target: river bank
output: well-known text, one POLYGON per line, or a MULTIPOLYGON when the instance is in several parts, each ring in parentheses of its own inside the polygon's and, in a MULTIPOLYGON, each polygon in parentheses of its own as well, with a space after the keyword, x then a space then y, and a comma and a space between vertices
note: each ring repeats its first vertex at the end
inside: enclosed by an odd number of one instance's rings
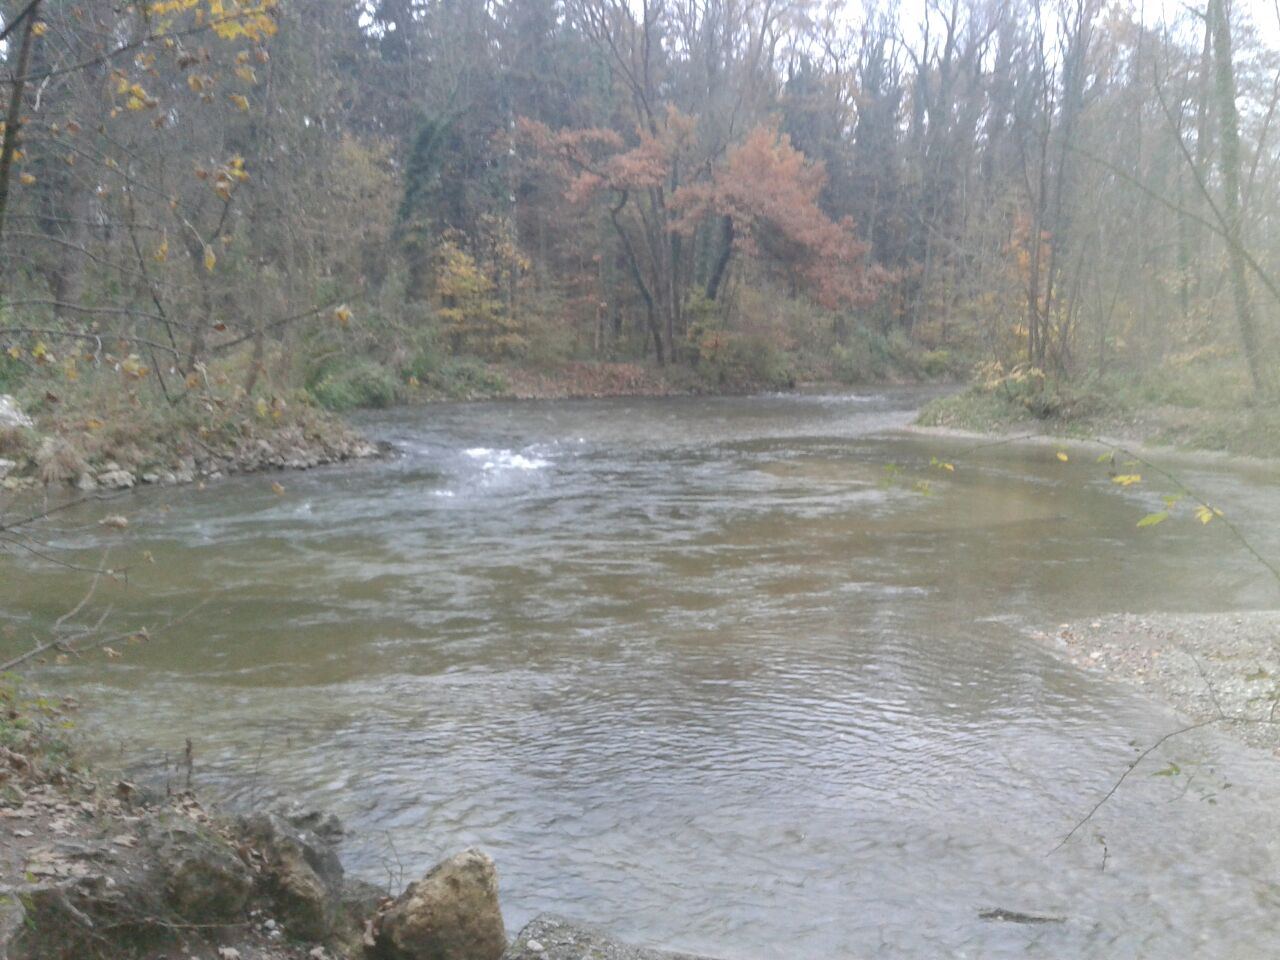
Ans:
MULTIPOLYGON (((113 391, 83 390, 57 397, 48 392, 26 411, 15 397, 0 393, 0 491, 69 486, 84 492, 125 489, 140 485, 186 483, 234 474, 303 469, 386 454, 349 425, 344 415, 363 410, 422 407, 441 403, 744 396, 765 392, 853 391, 858 385, 849 382, 776 380, 747 377, 715 379, 689 366, 656 367, 625 362, 568 362, 551 369, 457 361, 422 379, 411 375, 402 383, 387 371, 358 368, 349 381, 321 380, 304 391, 249 398, 221 384, 205 383, 206 395, 174 402, 133 392, 125 401, 113 391)), ((899 386, 917 381, 909 376, 882 382, 899 386)))
POLYGON ((509 942, 498 898, 498 873, 493 859, 471 847, 440 862, 398 894, 347 876, 336 849, 345 829, 334 816, 285 804, 233 817, 203 804, 189 786, 157 788, 106 775, 86 761, 64 732, 79 707, 74 700, 25 694, 10 681, 0 691, 0 955, 0 960, 163 960, 177 952, 188 960, 574 960, 585 955, 627 960, 682 960, 677 955, 628 947, 591 928, 557 916, 540 915, 509 942))
POLYGON ((1006 381, 978 382, 949 396, 936 399, 924 405, 916 421, 921 428, 937 428, 985 438, 1040 437, 1075 440, 1103 438, 1118 444, 1265 458, 1280 458, 1280 410, 1273 405, 1250 405, 1229 390, 1215 395, 1211 390, 1181 397, 1177 404, 1162 396, 1135 396, 1135 391, 1108 383, 1088 383, 1069 388, 1010 389, 1006 381))

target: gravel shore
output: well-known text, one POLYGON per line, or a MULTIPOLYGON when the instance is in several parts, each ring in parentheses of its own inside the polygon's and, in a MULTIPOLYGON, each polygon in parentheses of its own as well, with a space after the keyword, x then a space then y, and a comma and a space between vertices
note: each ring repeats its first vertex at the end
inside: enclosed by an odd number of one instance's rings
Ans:
POLYGON ((1249 744, 1280 756, 1280 610, 1196 615, 1175 614, 1113 615, 1062 626, 1052 633, 1036 633, 1055 654, 1082 668, 1099 671, 1136 686, 1154 698, 1166 702, 1193 723, 1223 716, 1220 728, 1249 744))

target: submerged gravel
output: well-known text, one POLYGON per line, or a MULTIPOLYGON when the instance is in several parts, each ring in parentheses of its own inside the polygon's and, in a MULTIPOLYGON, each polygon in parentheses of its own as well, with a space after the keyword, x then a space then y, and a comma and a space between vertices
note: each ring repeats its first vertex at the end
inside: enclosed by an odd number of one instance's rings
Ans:
POLYGON ((1193 722, 1224 717, 1220 728, 1249 744, 1280 756, 1280 610, 1197 615, 1177 614, 1114 615, 1062 626, 1051 633, 1036 633, 1058 656, 1085 669, 1101 671, 1140 688, 1155 699, 1164 701, 1193 722))

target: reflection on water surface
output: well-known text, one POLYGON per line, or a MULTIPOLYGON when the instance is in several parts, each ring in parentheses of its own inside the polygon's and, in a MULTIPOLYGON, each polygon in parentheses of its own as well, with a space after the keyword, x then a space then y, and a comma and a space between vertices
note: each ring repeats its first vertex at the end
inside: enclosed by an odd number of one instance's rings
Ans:
MULTIPOLYGON (((347 863, 370 880, 411 878, 442 854, 474 842, 497 857, 511 927, 546 908, 600 922, 624 936, 732 957, 1248 957, 1264 955, 1280 936, 1276 874, 1280 779, 1269 760, 1211 735, 1180 741, 1171 754, 1198 773, 1193 785, 1137 775, 1065 850, 1045 855, 1135 753, 1177 721, 1129 693, 1060 665, 1026 639, 1023 629, 1119 609, 1202 610, 1275 604, 1273 589, 1218 527, 1133 528, 1155 488, 1117 489, 1087 456, 1062 465, 1050 451, 901 434, 920 394, 900 391, 857 397, 628 400, 431 407, 370 417, 367 429, 401 448, 400 459, 287 477, 283 498, 260 476, 136 498, 131 544, 156 556, 115 602, 158 616, 209 600, 197 618, 118 665, 73 667, 70 682, 122 740, 125 761, 148 763, 194 739, 198 779, 244 803, 283 793, 336 810, 351 826, 347 863), (989 907, 1066 916, 1067 923, 1030 926, 978 920, 989 907), (929 466, 933 456, 957 464, 954 474, 929 466)), ((1280 552, 1267 471, 1185 465, 1183 473, 1248 522, 1261 546, 1280 552)), ((75 602, 83 583, 60 571, 3 578, 0 606, 49 620, 75 602)), ((71 538, 91 556, 100 532, 86 513, 71 538)))

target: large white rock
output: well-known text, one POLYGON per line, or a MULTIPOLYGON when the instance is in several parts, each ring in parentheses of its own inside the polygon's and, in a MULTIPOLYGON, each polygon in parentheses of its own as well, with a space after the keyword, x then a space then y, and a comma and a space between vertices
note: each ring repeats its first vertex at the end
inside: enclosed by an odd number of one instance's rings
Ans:
POLYGON ((23 412, 17 402, 12 396, 0 394, 0 427, 33 427, 33 420, 23 412))

